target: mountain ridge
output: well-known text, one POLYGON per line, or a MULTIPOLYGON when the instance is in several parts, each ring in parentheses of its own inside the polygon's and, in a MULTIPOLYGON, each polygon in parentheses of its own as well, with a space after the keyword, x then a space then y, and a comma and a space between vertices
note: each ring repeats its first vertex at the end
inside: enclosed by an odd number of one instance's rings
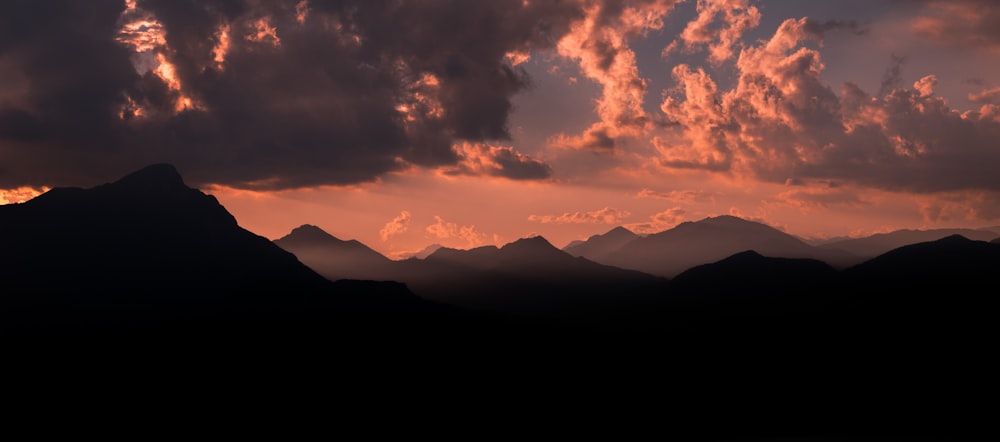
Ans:
POLYGON ((631 240, 617 249, 593 258, 603 264, 641 271, 647 273, 670 278, 694 266, 716 261, 745 250, 755 250, 766 256, 794 258, 815 258, 839 268, 845 267, 855 262, 857 258, 846 252, 825 250, 812 246, 793 236, 767 225, 728 215, 723 215, 681 223, 670 229, 631 240))
POLYGON ((175 168, 165 163, 142 168, 115 181, 89 188, 57 188, 21 204, 6 206, 0 211, 0 228, 19 232, 0 249, 0 276, 15 285, 0 301, 9 308, 3 316, 13 323, 51 323, 61 318, 74 323, 137 321, 144 317, 163 322, 183 316, 229 315, 239 311, 253 315, 297 311, 310 304, 319 311, 334 309, 380 309, 379 303, 385 301, 387 308, 417 308, 421 302, 400 284, 373 286, 369 297, 359 285, 346 291, 301 263, 297 257, 269 240, 240 227, 233 216, 213 196, 186 186, 175 168), (17 311, 28 312, 21 319, 17 311))

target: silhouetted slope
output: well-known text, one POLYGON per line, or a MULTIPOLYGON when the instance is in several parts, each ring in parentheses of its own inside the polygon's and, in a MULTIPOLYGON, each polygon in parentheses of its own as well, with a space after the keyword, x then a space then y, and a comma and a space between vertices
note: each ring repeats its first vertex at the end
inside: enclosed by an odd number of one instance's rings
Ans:
POLYGON ((667 277, 673 277, 694 266, 714 262, 745 250, 754 250, 764 255, 774 257, 818 259, 836 267, 845 266, 856 259, 846 252, 816 248, 792 236, 766 225, 730 216, 719 216, 698 221, 681 223, 673 229, 633 240, 601 260, 601 263, 667 277))
POLYGON ((995 286, 997 273, 1000 268, 1000 245, 981 241, 974 241, 959 235, 953 235, 934 241, 913 244, 895 249, 844 271, 844 277, 856 299, 868 308, 918 310, 926 314, 937 315, 947 311, 961 311, 965 315, 994 315, 1000 311, 995 286))
POLYGON ((427 246, 420 250, 415 252, 403 254, 403 255, 397 259, 408 259, 413 258, 420 259, 424 259, 444 246, 435 243, 427 246))
POLYGON ((603 234, 590 236, 586 241, 569 245, 563 249, 567 253, 573 256, 582 257, 589 259, 596 262, 600 262, 609 255, 619 250, 626 244, 640 237, 624 227, 615 227, 615 228, 603 234))
POLYGON ((857 264, 897 248, 912 244, 933 241, 954 235, 959 235, 974 240, 988 241, 996 237, 996 233, 985 230, 963 229, 932 229, 930 230, 901 230, 859 238, 836 241, 823 244, 821 248, 842 250, 851 253, 859 258, 857 264))
POLYGON ((933 368, 936 377, 944 382, 961 382, 970 391, 979 391, 991 384, 995 386, 995 374, 1000 367, 983 350, 993 347, 1000 332, 1000 297, 996 289, 996 277, 1000 264, 1000 245, 972 240, 956 235, 937 240, 900 247, 842 272, 843 301, 829 315, 851 324, 849 337, 870 353, 886 352, 905 355, 933 368))
POLYGON ((613 310, 643 303, 665 294, 666 280, 639 272, 614 268, 570 255, 557 249, 542 237, 519 239, 500 248, 489 246, 468 250, 440 249, 425 259, 400 261, 394 280, 403 281, 417 295, 439 301, 481 310, 512 313, 578 314, 582 312, 595 313, 602 308, 613 310))
POLYGON ((684 302, 685 314, 706 317, 750 316, 759 315, 775 316, 799 314, 822 311, 836 292, 838 285, 838 271, 822 261, 811 259, 780 258, 766 257, 754 251, 744 251, 714 263, 699 265, 683 272, 671 280, 671 296, 684 302))
MULTIPOLYGON (((49 322, 123 320, 139 322, 145 317, 170 318, 174 315, 201 315, 246 310, 278 312, 331 309, 379 309, 383 300, 389 309, 416 306, 420 302, 400 285, 344 290, 299 262, 295 256, 262 237, 243 229, 214 197, 186 186, 173 166, 163 164, 146 167, 115 182, 88 189, 57 188, 25 203, 0 207, 0 230, 19 233, 8 238, 0 252, 0 275, 9 285, 2 298, 8 314, 24 309, 35 311, 49 322)), ((41 318, 25 318, 25 323, 41 318)))
POLYGON ((348 279, 384 279, 391 260, 356 240, 341 240, 329 234, 318 227, 307 224, 294 229, 287 235, 273 242, 281 248, 296 255, 299 260, 330 280, 348 279))
POLYGON ((990 241, 990 243, 996 244, 1000 244, 1000 237, 999 237, 990 241))

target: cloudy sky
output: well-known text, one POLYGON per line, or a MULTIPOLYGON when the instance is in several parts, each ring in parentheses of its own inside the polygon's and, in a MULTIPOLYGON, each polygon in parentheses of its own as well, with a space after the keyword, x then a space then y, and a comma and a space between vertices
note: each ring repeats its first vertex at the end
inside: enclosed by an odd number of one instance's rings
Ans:
POLYGON ((247 230, 276 239, 302 223, 314 224, 343 239, 357 239, 392 257, 434 243, 460 248, 504 243, 539 233, 558 246, 622 225, 641 233, 661 231, 683 222, 726 213, 761 221, 804 237, 861 235, 902 228, 1000 226, 1000 4, 994 1, 790 0, 106 0, 11 0, 0 5, 0 201, 19 202, 51 187, 100 185, 150 163, 172 162, 190 184, 217 196, 247 230))

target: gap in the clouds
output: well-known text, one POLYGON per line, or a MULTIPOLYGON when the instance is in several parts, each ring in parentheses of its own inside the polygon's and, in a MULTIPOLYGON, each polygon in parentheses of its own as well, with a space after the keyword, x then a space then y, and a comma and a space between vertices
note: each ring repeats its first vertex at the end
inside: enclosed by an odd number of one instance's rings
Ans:
POLYGON ((560 133, 573 134, 581 133, 598 119, 594 109, 594 100, 602 94, 600 86, 583 75, 576 64, 553 53, 534 54, 529 61, 521 65, 527 72, 531 79, 531 87, 513 96, 512 100, 514 109, 509 120, 509 124, 513 145, 520 151, 529 155, 538 155, 544 151, 547 145, 548 139, 560 133))

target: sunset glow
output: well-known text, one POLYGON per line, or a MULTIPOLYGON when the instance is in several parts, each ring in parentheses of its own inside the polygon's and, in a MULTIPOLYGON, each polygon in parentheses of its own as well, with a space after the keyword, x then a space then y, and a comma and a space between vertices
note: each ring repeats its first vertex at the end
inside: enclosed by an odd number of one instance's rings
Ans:
POLYGON ((986 0, 900 2, 740 0, 545 1, 503 0, 477 2, 309 2, 239 1, 232 5, 130 0, 92 10, 79 6, 49 15, 52 40, 18 39, 0 49, 0 148, 3 158, 0 203, 20 202, 50 187, 98 185, 151 162, 174 163, 189 183, 215 195, 245 228, 277 239, 301 224, 314 224, 342 239, 356 239, 391 257, 436 243, 459 248, 504 244, 525 236, 541 235, 558 246, 621 226, 638 233, 656 233, 684 222, 727 213, 757 220, 806 238, 857 236, 903 228, 1000 226, 1000 58, 999 6, 986 0))

